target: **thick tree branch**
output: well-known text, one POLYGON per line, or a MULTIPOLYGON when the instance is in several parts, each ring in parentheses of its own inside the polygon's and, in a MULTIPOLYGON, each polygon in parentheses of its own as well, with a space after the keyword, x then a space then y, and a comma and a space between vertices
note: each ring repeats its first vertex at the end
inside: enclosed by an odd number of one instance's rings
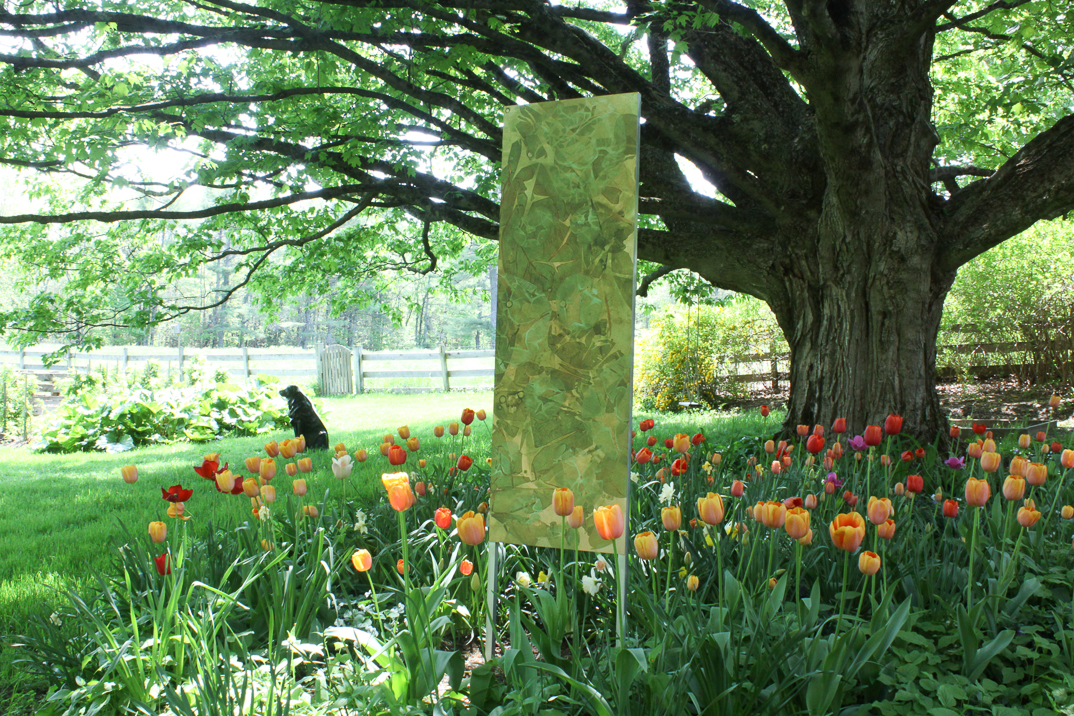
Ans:
POLYGON ((1067 115, 1028 143, 989 178, 974 182, 952 196, 945 209, 946 219, 945 233, 949 237, 942 254, 942 265, 948 270, 953 270, 979 254, 1026 229, 1037 221, 1055 218, 1074 209, 1074 115, 1067 115))
MULTIPOLYGON (((966 24, 998 10, 1006 10, 1013 9, 1026 4, 1032 0, 997 0, 978 11, 956 18, 951 17, 949 22, 936 26, 936 32, 943 32, 961 27, 966 24)), ((936 17, 946 13, 948 9, 957 3, 946 1, 939 4, 948 6, 942 8, 936 17)))

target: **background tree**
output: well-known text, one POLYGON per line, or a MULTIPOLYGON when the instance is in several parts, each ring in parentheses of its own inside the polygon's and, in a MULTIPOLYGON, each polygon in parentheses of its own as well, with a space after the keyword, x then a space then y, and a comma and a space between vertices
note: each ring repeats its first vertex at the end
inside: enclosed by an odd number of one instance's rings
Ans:
POLYGON ((936 338, 943 302, 960 265, 1030 226, 1074 208, 1074 143, 1068 3, 1039 0, 851 0, 592 2, 571 6, 532 0, 200 0, 141 0, 83 5, 24 2, 0 12, 7 51, 0 55, 0 162, 79 179, 76 201, 42 182, 33 212, 3 217, 34 274, 66 278, 65 291, 44 291, 27 310, 3 315, 6 331, 65 332, 86 341, 87 327, 163 320, 204 306, 163 299, 161 287, 203 265, 235 258, 231 287, 255 284, 272 295, 323 274, 357 286, 386 267, 428 272, 468 244, 464 234, 495 240, 502 111, 510 104, 619 92, 640 92, 643 112, 639 253, 657 273, 687 266, 715 286, 759 297, 770 305, 793 351, 788 425, 847 417, 853 427, 899 411, 912 432, 931 438, 944 424, 934 389, 936 338), (179 211, 173 202, 197 186, 208 190, 211 206, 179 211), (192 160, 177 172, 144 152, 167 148, 192 160), (682 166, 693 164, 718 192, 712 198, 694 190, 682 166), (126 306, 94 300, 104 287, 130 299, 126 306), (154 209, 134 208, 114 188, 154 201, 154 209), (167 246, 150 239, 160 221, 174 232, 167 246))

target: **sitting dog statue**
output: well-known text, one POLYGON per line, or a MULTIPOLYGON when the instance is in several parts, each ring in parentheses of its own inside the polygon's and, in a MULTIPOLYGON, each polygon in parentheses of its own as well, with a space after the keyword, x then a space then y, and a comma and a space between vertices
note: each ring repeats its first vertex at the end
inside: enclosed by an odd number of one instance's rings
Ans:
POLYGON ((320 449, 327 450, 329 446, 329 440, 327 430, 322 420, 308 397, 295 385, 290 385, 278 393, 288 401, 289 414, 296 437, 305 435, 307 449, 320 449))

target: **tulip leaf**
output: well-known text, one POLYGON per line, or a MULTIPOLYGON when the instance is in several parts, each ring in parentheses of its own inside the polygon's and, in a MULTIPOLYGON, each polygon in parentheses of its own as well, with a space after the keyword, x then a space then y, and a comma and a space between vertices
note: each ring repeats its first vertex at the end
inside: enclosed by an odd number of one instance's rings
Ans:
POLYGON ((600 693, 591 685, 580 681, 568 675, 560 668, 556 666, 535 661, 524 664, 524 666, 544 671, 553 674, 571 686, 577 689, 587 696, 594 708, 594 712, 600 716, 613 716, 612 708, 600 693))
POLYGON ((991 660, 1008 646, 1015 636, 1014 630, 1007 629, 1001 632, 993 639, 979 649, 968 663, 966 676, 972 680, 977 679, 991 660))
POLYGON ((1016 595, 1008 601, 1003 610, 1008 617, 1014 618, 1025 602, 1037 592, 1042 586, 1040 581, 1035 578, 1029 578, 1024 582, 1016 595))

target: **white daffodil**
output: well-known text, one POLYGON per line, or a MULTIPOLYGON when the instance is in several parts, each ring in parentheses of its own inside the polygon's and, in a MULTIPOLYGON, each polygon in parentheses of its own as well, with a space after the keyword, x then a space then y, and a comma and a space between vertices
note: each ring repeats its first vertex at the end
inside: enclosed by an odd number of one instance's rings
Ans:
POLYGON ((521 587, 526 588, 530 587, 531 583, 531 577, 525 572, 518 572, 516 575, 516 581, 521 587))
POLYGON ((357 510, 355 514, 355 522, 353 530, 362 534, 367 534, 368 530, 367 525, 367 518, 365 514, 362 510, 357 510))
POLYGON ((638 485, 640 478, 640 477, 639 473, 635 472, 631 472, 630 477, 631 481, 638 485))
POLYGON ((600 588, 600 582, 593 578, 587 575, 582 577, 582 585, 584 592, 590 595, 596 595, 600 588))
POLYGON ((271 518, 271 513, 269 508, 265 505, 260 507, 258 512, 258 516, 261 521, 265 521, 271 518))
POLYGON ((659 497, 659 502, 662 504, 671 505, 675 497, 675 490, 673 481, 663 484, 659 497))

